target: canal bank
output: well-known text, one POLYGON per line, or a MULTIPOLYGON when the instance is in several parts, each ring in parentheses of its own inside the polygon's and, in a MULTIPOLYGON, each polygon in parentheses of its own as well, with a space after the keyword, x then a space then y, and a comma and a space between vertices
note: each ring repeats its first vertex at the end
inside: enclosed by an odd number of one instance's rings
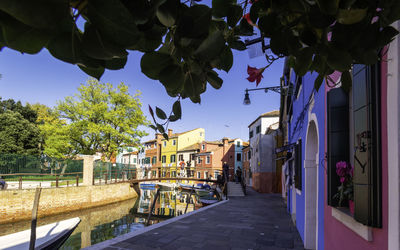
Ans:
POLYGON ((261 194, 249 189, 246 197, 232 197, 228 201, 215 204, 213 207, 207 207, 180 217, 140 230, 91 246, 87 249, 197 249, 303 249, 303 244, 299 235, 289 216, 286 211, 284 203, 280 195, 272 194, 261 194))
MULTIPOLYGON (((42 189, 39 204, 38 216, 41 217, 74 211, 109 204, 134 198, 138 196, 134 189, 130 187, 130 183, 115 183, 115 184, 88 186, 56 188, 46 188, 42 189)), ((0 200, 0 224, 8 223, 30 219, 32 212, 32 206, 35 194, 35 189, 25 189, 23 190, 5 190, 1 191, 0 200)))

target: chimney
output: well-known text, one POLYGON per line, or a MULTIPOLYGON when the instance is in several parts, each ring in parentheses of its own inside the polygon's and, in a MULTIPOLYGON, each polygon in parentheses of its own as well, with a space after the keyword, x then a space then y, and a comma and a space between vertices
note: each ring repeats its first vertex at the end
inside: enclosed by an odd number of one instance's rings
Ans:
POLYGON ((159 142, 160 142, 163 137, 162 134, 158 133, 156 133, 155 136, 156 141, 159 142))
POLYGON ((168 129, 168 137, 171 137, 172 135, 173 130, 172 129, 168 129))

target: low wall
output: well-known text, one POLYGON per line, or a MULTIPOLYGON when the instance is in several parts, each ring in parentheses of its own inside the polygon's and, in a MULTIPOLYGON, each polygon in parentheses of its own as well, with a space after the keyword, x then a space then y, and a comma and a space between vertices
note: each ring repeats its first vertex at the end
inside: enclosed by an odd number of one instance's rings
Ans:
POLYGON ((262 193, 275 193, 277 192, 276 187, 276 177, 274 172, 264 172, 262 173, 253 173, 252 176, 252 188, 256 191, 262 193))
MULTIPOLYGON (((129 183, 116 183, 118 184, 113 184, 98 186, 88 186, 74 187, 56 188, 42 189, 39 204, 38 216, 41 217, 61 213, 82 209, 98 206, 129 199, 137 197, 137 193, 131 188, 129 183)), ((0 224, 29 219, 31 218, 33 202, 34 201, 35 189, 26 189, 24 190, 6 190, 0 191, 0 224)))

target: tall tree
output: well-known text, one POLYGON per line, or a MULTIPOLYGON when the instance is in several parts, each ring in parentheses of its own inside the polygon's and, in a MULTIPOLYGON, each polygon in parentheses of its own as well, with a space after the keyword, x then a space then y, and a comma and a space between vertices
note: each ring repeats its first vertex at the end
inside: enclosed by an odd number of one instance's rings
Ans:
POLYGON ((140 130, 139 126, 147 126, 148 122, 142 112, 139 97, 140 93, 137 93, 133 96, 129 94, 127 85, 121 83, 115 88, 110 84, 101 83, 94 79, 89 79, 86 84, 82 84, 78 89, 79 93, 73 96, 66 97, 64 101, 59 102, 55 109, 59 119, 51 119, 48 115, 46 119, 52 121, 44 124, 42 128, 46 136, 45 143, 45 153, 55 155, 70 154, 68 155, 101 153, 108 159, 120 150, 128 146, 138 146, 140 142, 140 138, 146 135, 145 131, 140 130))
POLYGON ((0 113, 0 153, 17 154, 30 155, 39 154, 39 130, 35 124, 30 122, 22 116, 19 112, 15 112, 8 110, 7 111, 0 113))

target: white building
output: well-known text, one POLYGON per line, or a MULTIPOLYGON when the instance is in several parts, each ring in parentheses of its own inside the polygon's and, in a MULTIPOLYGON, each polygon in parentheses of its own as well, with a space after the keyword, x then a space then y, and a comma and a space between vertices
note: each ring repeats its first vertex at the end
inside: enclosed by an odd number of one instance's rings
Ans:
POLYGON ((267 134, 267 131, 279 128, 279 111, 277 110, 262 114, 248 126, 249 130, 249 134, 250 152, 251 156, 250 161, 250 169, 252 173, 252 183, 253 187, 256 191, 269 193, 274 191, 273 190, 275 179, 275 157, 274 153, 275 141, 273 134, 267 134))

